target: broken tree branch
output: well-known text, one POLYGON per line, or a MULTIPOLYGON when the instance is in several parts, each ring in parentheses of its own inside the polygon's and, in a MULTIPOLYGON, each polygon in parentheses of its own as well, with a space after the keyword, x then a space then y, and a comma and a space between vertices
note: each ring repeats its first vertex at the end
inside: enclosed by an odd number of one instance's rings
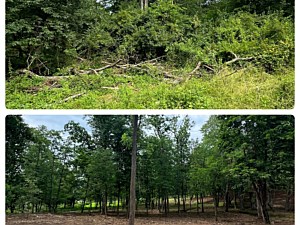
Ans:
POLYGON ((235 57, 235 58, 231 60, 224 63, 226 65, 232 64, 233 63, 237 61, 247 61, 255 59, 255 57, 247 57, 243 58, 237 57, 237 55, 233 53, 232 53, 235 57))
POLYGON ((70 100, 81 96, 85 94, 86 93, 81 93, 74 95, 66 98, 59 102, 61 103, 66 102, 70 100))
POLYGON ((118 60, 115 62, 109 65, 107 65, 103 67, 98 69, 93 69, 97 72, 99 72, 106 69, 116 66, 121 60, 120 58, 119 60, 118 60))
POLYGON ((120 89, 117 87, 100 87, 103 89, 116 90, 120 89))
POLYGON ((199 61, 194 69, 194 70, 189 73, 190 75, 194 74, 197 70, 199 70, 202 64, 201 61, 199 61))

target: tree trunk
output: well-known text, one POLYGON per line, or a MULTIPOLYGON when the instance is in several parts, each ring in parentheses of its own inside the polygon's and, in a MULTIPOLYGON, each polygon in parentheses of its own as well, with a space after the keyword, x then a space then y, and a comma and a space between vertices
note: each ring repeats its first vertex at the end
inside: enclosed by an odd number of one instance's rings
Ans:
POLYGON ((178 201, 177 205, 178 209, 178 214, 180 214, 180 195, 179 194, 177 195, 178 201))
POLYGON ((102 206, 103 196, 101 195, 99 202, 99 211, 101 214, 102 210, 102 206))
POLYGON ((186 212, 186 205, 185 198, 183 192, 182 193, 183 207, 183 212, 186 212))
POLYGON ((242 210, 244 210, 244 194, 239 194, 240 208, 242 210))
POLYGON ((290 201, 292 196, 292 193, 290 189, 288 189, 286 194, 286 198, 285 209, 286 211, 290 211, 291 209, 291 205, 290 201))
POLYGON ((106 216, 107 214, 107 191, 105 187, 104 197, 102 199, 102 214, 106 216))
POLYGON ((55 157, 53 154, 52 161, 52 165, 51 170, 50 181, 51 179, 50 184, 50 189, 49 200, 48 204, 50 214, 52 210, 52 201, 53 185, 53 180, 54 164, 55 157))
POLYGON ((167 211, 169 214, 169 196, 167 196, 167 211))
POLYGON ((145 0, 144 4, 144 8, 147 9, 148 7, 148 0, 145 0))
POLYGON ((257 200, 257 204, 258 214, 259 216, 259 211, 261 211, 262 217, 265 224, 270 224, 270 220, 267 208, 267 186, 266 181, 259 181, 256 183, 253 182, 253 186, 256 192, 258 202, 257 200))
POLYGON ((250 203, 250 209, 253 209, 253 199, 252 201, 253 197, 253 192, 249 192, 249 197, 250 201, 249 199, 250 203))
POLYGON ((83 213, 84 209, 87 196, 89 185, 89 178, 87 179, 86 190, 84 198, 81 209, 81 213, 83 213))
POLYGON ((118 191, 117 204, 117 216, 119 216, 119 210, 120 196, 120 185, 118 185, 118 191))
POLYGON ((141 6, 141 10, 146 10, 147 9, 149 4, 148 1, 149 0, 141 0, 140 2, 141 6))
POLYGON ((130 195, 130 202, 129 221, 129 225, 134 225, 135 213, 135 198, 136 198, 135 194, 135 189, 136 171, 136 162, 137 144, 137 138, 138 120, 138 115, 134 115, 133 118, 133 132, 132 149, 132 153, 131 176, 130 195))
POLYGON ((204 197, 202 193, 201 194, 201 209, 202 207, 201 212, 204 213, 204 197))
POLYGON ((167 215, 167 196, 165 196, 164 201, 164 205, 165 215, 167 215))
POLYGON ((226 190, 224 198, 225 210, 225 212, 228 212, 229 208, 229 186, 227 183, 226 188, 226 190))
POLYGON ((237 197, 236 191, 234 191, 234 209, 237 209, 237 200, 236 195, 237 197))
POLYGON ((214 197, 214 208, 215 210, 214 209, 215 213, 215 221, 218 221, 218 194, 215 194, 214 197))
POLYGON ((196 203, 197 214, 199 214, 199 196, 197 192, 196 196, 197 204, 196 203))

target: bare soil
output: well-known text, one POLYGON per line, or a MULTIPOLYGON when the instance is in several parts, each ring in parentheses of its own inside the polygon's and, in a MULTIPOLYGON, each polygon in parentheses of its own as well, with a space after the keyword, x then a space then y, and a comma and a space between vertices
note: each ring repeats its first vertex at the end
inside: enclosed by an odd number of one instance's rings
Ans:
MULTIPOLYGON (((215 220, 213 211, 207 212, 198 214, 196 213, 185 213, 180 216, 177 214, 172 213, 167 216, 161 214, 153 213, 148 215, 144 214, 137 214, 135 222, 136 225, 144 225, 148 224, 153 225, 158 225, 162 224, 167 225, 179 225, 183 224, 192 225, 247 225, 254 224, 261 225, 265 224, 254 215, 246 213, 232 212, 225 213, 223 212, 219 212, 219 217, 217 223, 215 220)), ((124 216, 118 217, 114 215, 105 216, 98 213, 67 213, 63 214, 28 214, 6 215, 6 225, 44 225, 48 224, 80 225, 128 225, 128 219, 124 216)), ((289 225, 294 224, 294 213, 278 212, 277 213, 273 212, 271 215, 272 224, 289 225)))

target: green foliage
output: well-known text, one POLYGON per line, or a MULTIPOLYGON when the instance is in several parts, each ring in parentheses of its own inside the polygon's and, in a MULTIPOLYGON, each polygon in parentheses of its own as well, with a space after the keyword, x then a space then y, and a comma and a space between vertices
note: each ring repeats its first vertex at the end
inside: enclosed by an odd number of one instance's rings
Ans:
POLYGON ((293 183, 294 159, 294 118, 290 116, 219 116, 222 121, 220 131, 221 137, 223 141, 220 145, 220 147, 225 154, 225 158, 230 162, 227 167, 226 174, 245 183, 258 182, 261 180, 267 181, 270 186, 275 183, 279 184, 283 181, 289 180, 286 184, 290 188, 291 183, 293 183), (279 169, 285 167, 283 170, 279 169), (284 154, 285 158, 282 157, 284 154))
POLYGON ((293 12, 294 3, 289 0, 278 1, 272 5, 272 1, 243 0, 239 1, 226 0, 216 1, 188 0, 163 0, 149 1, 149 7, 142 11, 136 1, 118 0, 89 1, 78 0, 45 2, 40 0, 13 1, 8 0, 6 6, 6 47, 7 107, 12 108, 196 108, 284 108, 293 106, 293 82, 292 78, 295 46, 293 12), (212 74, 221 76, 234 69, 251 69, 252 78, 248 73, 245 79, 237 76, 223 80, 230 87, 221 85, 221 78, 191 80, 180 85, 171 85, 161 78, 164 68, 168 68, 168 72, 177 68, 176 76, 186 77, 199 61, 203 64, 197 72, 202 78, 212 74), (105 61, 115 61, 120 58, 123 63, 136 63, 164 55, 161 65, 154 68, 150 65, 143 64, 143 70, 128 69, 125 74, 131 78, 119 77, 120 69, 103 70, 100 77, 80 75, 76 71, 102 67, 105 61), (55 80, 62 88, 53 88, 53 83, 34 77, 27 79, 27 75, 18 77, 26 69, 40 75, 59 76, 68 75, 79 75, 67 80, 61 79, 55 80), (278 75, 276 80, 261 74, 261 67, 270 74, 278 75), (66 102, 66 98, 78 94, 83 94, 81 98, 66 102), (249 81, 249 90, 245 90, 245 86, 240 80, 249 81), (120 90, 114 91, 102 87, 116 87, 120 90), (153 77, 141 77, 147 74, 153 77), (271 82, 275 86, 271 91, 271 82))
MULTIPOLYGON (((227 62, 237 57, 243 58, 247 58, 253 57, 252 62, 257 65, 265 67, 267 71, 273 71, 280 68, 294 65, 294 24, 289 18, 285 18, 279 13, 270 14, 261 16, 244 12, 240 12, 220 19, 217 25, 205 22, 200 25, 194 38, 190 39, 186 42, 181 42, 173 46, 170 50, 169 55, 174 60, 178 60, 182 63, 199 61, 216 66, 227 62)), ((239 61, 235 64, 240 65, 245 64, 245 61, 239 61)))
POLYGON ((69 79, 57 79, 55 82, 63 86, 60 88, 50 88, 47 81, 40 78, 17 77, 8 81, 6 89, 7 93, 6 100, 6 107, 11 108, 88 108, 93 109, 97 108, 104 109, 138 109, 142 108, 165 109, 175 108, 180 109, 234 108, 238 109, 265 108, 271 109, 280 108, 292 108, 294 104, 294 73, 293 69, 285 69, 274 73, 273 76, 251 66, 246 69, 235 72, 229 69, 224 70, 219 76, 212 77, 194 78, 182 84, 175 84, 163 82, 161 77, 145 75, 138 75, 130 74, 131 76, 127 78, 105 74, 100 76, 96 75, 91 75, 75 76, 69 79), (63 100, 78 93, 83 93, 83 95, 65 102, 63 100), (101 87, 114 87, 117 83, 119 90, 110 90, 101 87))
POLYGON ((6 61, 10 61, 14 69, 27 68, 39 74, 52 75, 56 70, 56 68, 68 65, 74 60, 74 49, 78 44, 78 39, 81 40, 88 27, 94 24, 97 17, 96 10, 96 3, 93 1, 83 1, 77 0, 61 2, 57 1, 46 2, 38 0, 18 1, 8 1, 6 5, 6 61))
POLYGON ((118 52, 121 56, 129 59, 135 61, 161 56, 165 54, 167 48, 174 43, 185 39, 188 31, 191 27, 188 23, 188 18, 184 13, 183 8, 175 4, 172 4, 171 1, 157 1, 151 5, 151 7, 145 11, 139 10, 141 9, 131 8, 129 12, 128 8, 121 10, 117 13, 112 15, 112 18, 118 26, 112 32, 114 35, 114 39, 118 41, 118 52))
POLYGON ((242 10, 247 11, 252 13, 256 13, 260 14, 265 13, 271 13, 275 11, 283 11, 286 16, 294 16, 294 13, 295 1, 291 0, 277 0, 279 1, 267 0, 263 1, 257 0, 237 0, 239 1, 233 0, 221 0, 220 3, 221 7, 224 8, 229 11, 233 11, 242 10))
MULTIPOLYGON (((143 202, 148 210, 155 199, 164 199, 179 198, 183 201, 190 195, 212 196, 216 199, 231 190, 237 191, 242 195, 248 192, 251 184, 257 194, 265 195, 269 189, 294 191, 294 138, 294 116, 257 116, 253 115, 229 116, 211 116, 201 129, 203 137, 200 143, 192 143, 190 135, 193 124, 188 116, 182 118, 175 116, 150 115, 143 116, 139 128, 137 160, 137 201, 143 202)), ((64 203, 68 210, 76 210, 80 202, 82 211, 87 208, 93 208, 92 202, 102 202, 102 211, 108 201, 116 203, 116 199, 123 199, 121 205, 125 207, 129 194, 130 160, 131 148, 122 140, 127 139, 132 129, 129 116, 98 116, 88 116, 91 132, 72 121, 66 123, 64 131, 47 130, 45 126, 29 129, 31 139, 24 144, 24 140, 7 135, 6 142, 7 146, 18 146, 21 151, 12 157, 18 160, 17 168, 10 166, 6 167, 6 208, 13 212, 41 212, 45 210, 56 213, 64 203)), ((7 134, 18 131, 23 131, 28 126, 17 116, 10 116, 7 120, 7 134)), ((177 205, 179 214, 181 210, 181 203, 177 205)), ((258 201, 266 202, 266 198, 258 201)), ((168 213, 167 207, 163 210, 168 213)), ((160 213, 163 208, 159 207, 160 213)))

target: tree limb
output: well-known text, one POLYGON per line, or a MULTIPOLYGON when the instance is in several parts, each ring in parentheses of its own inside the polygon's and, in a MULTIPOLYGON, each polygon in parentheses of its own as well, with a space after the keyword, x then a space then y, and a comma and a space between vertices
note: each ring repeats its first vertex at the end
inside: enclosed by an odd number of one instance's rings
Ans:
MULTIPOLYGON (((247 61, 255 59, 255 57, 248 57, 244 58, 236 57, 235 58, 231 60, 224 63, 226 65, 232 64, 233 63, 237 61, 247 61)), ((234 55, 236 56, 235 53, 234 55)))
POLYGON ((80 93, 66 98, 63 100, 59 102, 61 103, 66 102, 70 100, 81 96, 85 94, 86 93, 80 93))
POLYGON ((202 64, 201 61, 199 61, 194 69, 194 70, 189 73, 190 75, 194 74, 197 70, 199 70, 202 64))

